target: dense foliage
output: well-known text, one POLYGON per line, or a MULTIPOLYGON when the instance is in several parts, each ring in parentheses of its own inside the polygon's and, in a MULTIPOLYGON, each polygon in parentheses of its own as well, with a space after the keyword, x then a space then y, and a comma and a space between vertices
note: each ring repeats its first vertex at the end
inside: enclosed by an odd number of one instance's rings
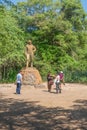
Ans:
POLYGON ((30 1, 32 0, 28 0, 25 2, 21 2, 17 3, 17 5, 12 4, 11 3, 9 7, 7 2, 7 5, 5 5, 5 0, 0 6, 0 30, 1 28, 0 35, 0 70, 1 79, 5 79, 9 81, 11 81, 15 79, 15 75, 19 69, 20 69, 25 66, 25 63, 24 48, 27 40, 30 39, 32 40, 37 49, 35 56, 34 66, 39 70, 44 80, 45 78, 46 80, 46 76, 49 71, 51 71, 55 75, 58 71, 63 70, 65 74, 66 81, 69 82, 86 82, 87 80, 87 61, 86 63, 87 55, 87 16, 82 7, 80 0, 54 0, 56 1, 50 0, 45 0, 41 1, 37 0, 30 1))

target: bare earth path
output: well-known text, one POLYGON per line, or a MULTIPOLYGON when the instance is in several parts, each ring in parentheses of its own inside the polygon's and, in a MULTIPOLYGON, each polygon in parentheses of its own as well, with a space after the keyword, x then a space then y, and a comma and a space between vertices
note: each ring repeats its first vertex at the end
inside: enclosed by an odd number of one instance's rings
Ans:
POLYGON ((64 86, 62 86, 62 93, 60 94, 56 94, 55 91, 55 87, 53 87, 51 92, 50 94, 47 90, 46 82, 45 84, 46 88, 36 88, 28 86, 22 86, 21 93, 20 95, 13 94, 15 93, 16 86, 13 84, 0 84, 0 130, 87 130, 87 85, 79 84, 67 84, 64 86))

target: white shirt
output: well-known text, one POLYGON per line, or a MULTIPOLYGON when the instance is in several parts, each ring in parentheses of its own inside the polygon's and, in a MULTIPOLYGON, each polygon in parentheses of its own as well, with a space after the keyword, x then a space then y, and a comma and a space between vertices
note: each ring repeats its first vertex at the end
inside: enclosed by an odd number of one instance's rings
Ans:
POLYGON ((55 84, 56 82, 59 83, 60 81, 60 76, 58 74, 54 81, 55 84))

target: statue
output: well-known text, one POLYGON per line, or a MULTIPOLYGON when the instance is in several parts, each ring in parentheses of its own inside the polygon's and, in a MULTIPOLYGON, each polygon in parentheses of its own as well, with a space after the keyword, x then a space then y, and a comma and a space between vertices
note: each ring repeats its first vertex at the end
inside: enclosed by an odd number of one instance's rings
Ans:
POLYGON ((42 83, 42 79, 38 70, 34 67, 33 66, 34 52, 36 51, 36 47, 33 45, 31 40, 29 40, 28 39, 27 44, 25 48, 26 62, 26 67, 21 69, 21 71, 23 78, 23 82, 21 82, 25 85, 32 85, 36 87, 38 87, 41 86, 39 87, 44 86, 40 83, 42 83))
POLYGON ((26 67, 33 67, 33 66, 34 52, 36 51, 36 47, 33 45, 31 40, 30 39, 27 43, 25 50, 26 60, 27 58, 26 67))

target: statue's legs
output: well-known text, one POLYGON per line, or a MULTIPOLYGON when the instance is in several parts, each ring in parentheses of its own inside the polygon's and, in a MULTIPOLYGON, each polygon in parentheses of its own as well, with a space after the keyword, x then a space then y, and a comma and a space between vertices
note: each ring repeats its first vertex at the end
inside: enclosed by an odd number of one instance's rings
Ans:
POLYGON ((32 53, 30 56, 30 66, 33 67, 33 63, 34 55, 32 53))
POLYGON ((32 54, 27 54, 27 58, 26 67, 33 67, 33 63, 34 55, 32 54))
POLYGON ((30 56, 31 55, 27 54, 27 58, 26 67, 29 67, 30 60, 30 56))

